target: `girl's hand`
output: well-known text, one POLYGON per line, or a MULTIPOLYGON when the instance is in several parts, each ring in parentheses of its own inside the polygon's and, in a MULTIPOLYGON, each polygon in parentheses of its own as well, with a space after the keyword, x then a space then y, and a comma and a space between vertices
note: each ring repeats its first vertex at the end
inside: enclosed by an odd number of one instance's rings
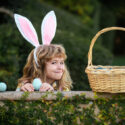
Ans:
POLYGON ((47 83, 43 83, 42 86, 41 86, 39 91, 45 92, 46 91, 54 91, 54 89, 51 85, 47 83))
POLYGON ((31 83, 27 83, 25 84, 21 87, 21 91, 25 91, 26 93, 26 91, 33 92, 34 90, 34 88, 32 84, 31 83))

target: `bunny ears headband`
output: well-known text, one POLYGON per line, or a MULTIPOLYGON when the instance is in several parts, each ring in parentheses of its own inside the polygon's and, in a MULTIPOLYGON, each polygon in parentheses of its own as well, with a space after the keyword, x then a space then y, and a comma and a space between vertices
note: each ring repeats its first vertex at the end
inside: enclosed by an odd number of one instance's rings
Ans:
MULTIPOLYGON (((14 18, 17 26, 20 32, 24 38, 34 46, 35 46, 34 54, 34 58, 37 65, 38 67, 37 56, 36 58, 37 47, 40 46, 40 43, 39 43, 37 34, 35 30, 35 29, 30 21, 25 17, 18 14, 14 14, 14 18)), ((49 11, 51 12, 47 13, 42 22, 41 27, 41 31, 42 41, 43 45, 49 45, 54 37, 55 35, 57 23, 56 18, 54 11, 49 11)))

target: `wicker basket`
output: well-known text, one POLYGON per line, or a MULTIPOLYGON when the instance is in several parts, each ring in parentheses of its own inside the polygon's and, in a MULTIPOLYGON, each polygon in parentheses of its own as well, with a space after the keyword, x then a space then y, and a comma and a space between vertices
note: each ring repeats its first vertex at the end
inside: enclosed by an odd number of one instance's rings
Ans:
POLYGON ((111 27, 103 29, 96 34, 92 40, 91 43, 88 54, 88 65, 85 71, 87 73, 90 85, 90 87, 91 87, 93 91, 97 92, 101 92, 116 93, 121 93, 125 92, 125 66, 106 66, 98 65, 96 66, 92 65, 92 50, 95 42, 99 36, 105 32, 113 30, 120 30, 125 31, 125 28, 119 27, 111 27))

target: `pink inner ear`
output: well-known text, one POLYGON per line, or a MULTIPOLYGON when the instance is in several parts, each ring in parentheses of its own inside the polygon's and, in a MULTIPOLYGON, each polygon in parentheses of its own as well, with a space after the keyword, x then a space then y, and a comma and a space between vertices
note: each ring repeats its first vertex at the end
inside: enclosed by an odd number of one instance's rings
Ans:
POLYGON ((39 44, 37 37, 34 32, 32 28, 32 26, 31 28, 28 22, 26 22, 28 21, 22 18, 19 18, 20 26, 22 31, 26 38, 32 42, 35 46, 38 46, 39 44))
POLYGON ((43 34, 43 39, 45 42, 45 44, 50 44, 50 43, 52 40, 55 34, 55 30, 56 26, 53 16, 51 16, 46 20, 46 24, 45 22, 43 32, 44 36, 43 34))

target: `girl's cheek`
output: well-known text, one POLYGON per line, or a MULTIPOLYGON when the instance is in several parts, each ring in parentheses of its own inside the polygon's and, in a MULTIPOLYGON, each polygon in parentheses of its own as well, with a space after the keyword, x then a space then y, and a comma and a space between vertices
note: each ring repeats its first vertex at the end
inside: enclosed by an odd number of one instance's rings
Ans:
POLYGON ((63 64, 63 69, 65 69, 65 66, 63 64))
POLYGON ((65 71, 65 67, 63 65, 62 71, 63 69, 63 73, 65 71))

